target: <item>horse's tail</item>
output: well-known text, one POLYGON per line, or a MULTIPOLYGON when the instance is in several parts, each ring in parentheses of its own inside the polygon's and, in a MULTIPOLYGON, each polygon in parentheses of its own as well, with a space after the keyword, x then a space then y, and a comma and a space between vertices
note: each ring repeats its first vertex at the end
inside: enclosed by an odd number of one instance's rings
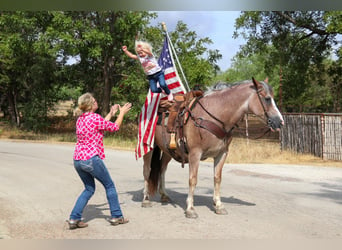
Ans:
POLYGON ((149 178, 148 183, 149 194, 153 196, 157 190, 158 189, 159 181, 161 174, 161 152, 160 148, 156 145, 155 145, 152 153, 151 164, 151 169, 149 178))

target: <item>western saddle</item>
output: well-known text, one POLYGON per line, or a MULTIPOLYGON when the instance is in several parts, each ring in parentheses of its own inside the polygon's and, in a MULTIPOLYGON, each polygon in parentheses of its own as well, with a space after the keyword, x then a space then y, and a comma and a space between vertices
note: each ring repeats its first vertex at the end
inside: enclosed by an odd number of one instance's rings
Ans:
MULTIPOLYGON (((169 149, 175 149, 177 146, 175 139, 175 135, 178 131, 177 130, 183 126, 186 122, 187 118, 185 115, 187 109, 191 109, 196 99, 203 96, 203 91, 199 90, 194 90, 183 94, 174 94, 174 101, 172 102, 165 100, 161 101, 158 109, 158 113, 162 115, 163 119, 168 116, 166 127, 166 132, 170 133, 171 137, 169 145, 169 149)), ((165 126, 164 122, 162 122, 162 126, 165 126)))

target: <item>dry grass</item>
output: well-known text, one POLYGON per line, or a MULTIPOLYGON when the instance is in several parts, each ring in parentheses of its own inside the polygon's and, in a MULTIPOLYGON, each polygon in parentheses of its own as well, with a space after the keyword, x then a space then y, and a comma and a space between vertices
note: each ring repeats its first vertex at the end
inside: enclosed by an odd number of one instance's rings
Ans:
POLYGON ((33 133, 35 132, 21 130, 15 127, 12 127, 0 122, 0 139, 24 140, 36 141, 57 142, 73 142, 75 141, 75 137, 74 133, 70 132, 58 133, 33 133))
POLYGON ((288 164, 314 165, 325 166, 331 166, 342 167, 342 161, 333 161, 323 160, 322 158, 316 157, 310 154, 302 154, 294 152, 284 150, 283 152, 280 147, 280 143, 276 141, 259 139, 255 140, 250 140, 239 138, 234 138, 230 146, 229 156, 227 160, 228 163, 257 163, 288 164))

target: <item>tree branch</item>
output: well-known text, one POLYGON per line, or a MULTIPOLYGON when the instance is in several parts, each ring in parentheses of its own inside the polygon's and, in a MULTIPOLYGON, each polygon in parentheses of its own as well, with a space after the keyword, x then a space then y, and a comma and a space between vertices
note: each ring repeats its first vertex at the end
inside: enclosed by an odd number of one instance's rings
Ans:
POLYGON ((339 34, 336 32, 327 32, 327 31, 322 29, 316 28, 306 23, 300 24, 298 23, 296 19, 293 18, 289 15, 284 12, 279 11, 275 11, 276 14, 281 17, 288 21, 297 27, 299 27, 307 29, 313 32, 306 37, 313 35, 314 34, 323 35, 328 35, 339 34))

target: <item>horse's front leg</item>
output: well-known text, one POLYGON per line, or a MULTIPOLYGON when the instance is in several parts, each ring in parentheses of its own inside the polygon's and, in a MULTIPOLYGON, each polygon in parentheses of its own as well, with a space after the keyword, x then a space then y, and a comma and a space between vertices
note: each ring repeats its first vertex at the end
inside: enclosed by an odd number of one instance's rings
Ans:
POLYGON ((151 163, 152 155, 152 151, 149 152, 143 156, 143 160, 144 162, 143 167, 144 185, 143 196, 142 207, 151 207, 152 205, 151 200, 150 202, 149 185, 149 178, 151 170, 151 163))
POLYGON ((217 214, 225 215, 227 212, 223 205, 221 201, 220 191, 222 176, 222 170, 228 153, 227 152, 223 152, 214 158, 214 189, 213 200, 215 212, 217 214))
POLYGON ((161 198, 161 202, 170 202, 170 199, 166 191, 165 186, 165 175, 167 168, 168 164, 171 160, 172 158, 168 155, 164 153, 163 154, 161 161, 161 173, 159 187, 159 191, 161 198))
POLYGON ((185 213, 187 218, 197 218, 198 216, 194 208, 194 194, 195 188, 197 184, 197 178, 200 159, 200 153, 198 152, 191 152, 189 155, 189 190, 187 200, 187 206, 186 211, 185 213))

